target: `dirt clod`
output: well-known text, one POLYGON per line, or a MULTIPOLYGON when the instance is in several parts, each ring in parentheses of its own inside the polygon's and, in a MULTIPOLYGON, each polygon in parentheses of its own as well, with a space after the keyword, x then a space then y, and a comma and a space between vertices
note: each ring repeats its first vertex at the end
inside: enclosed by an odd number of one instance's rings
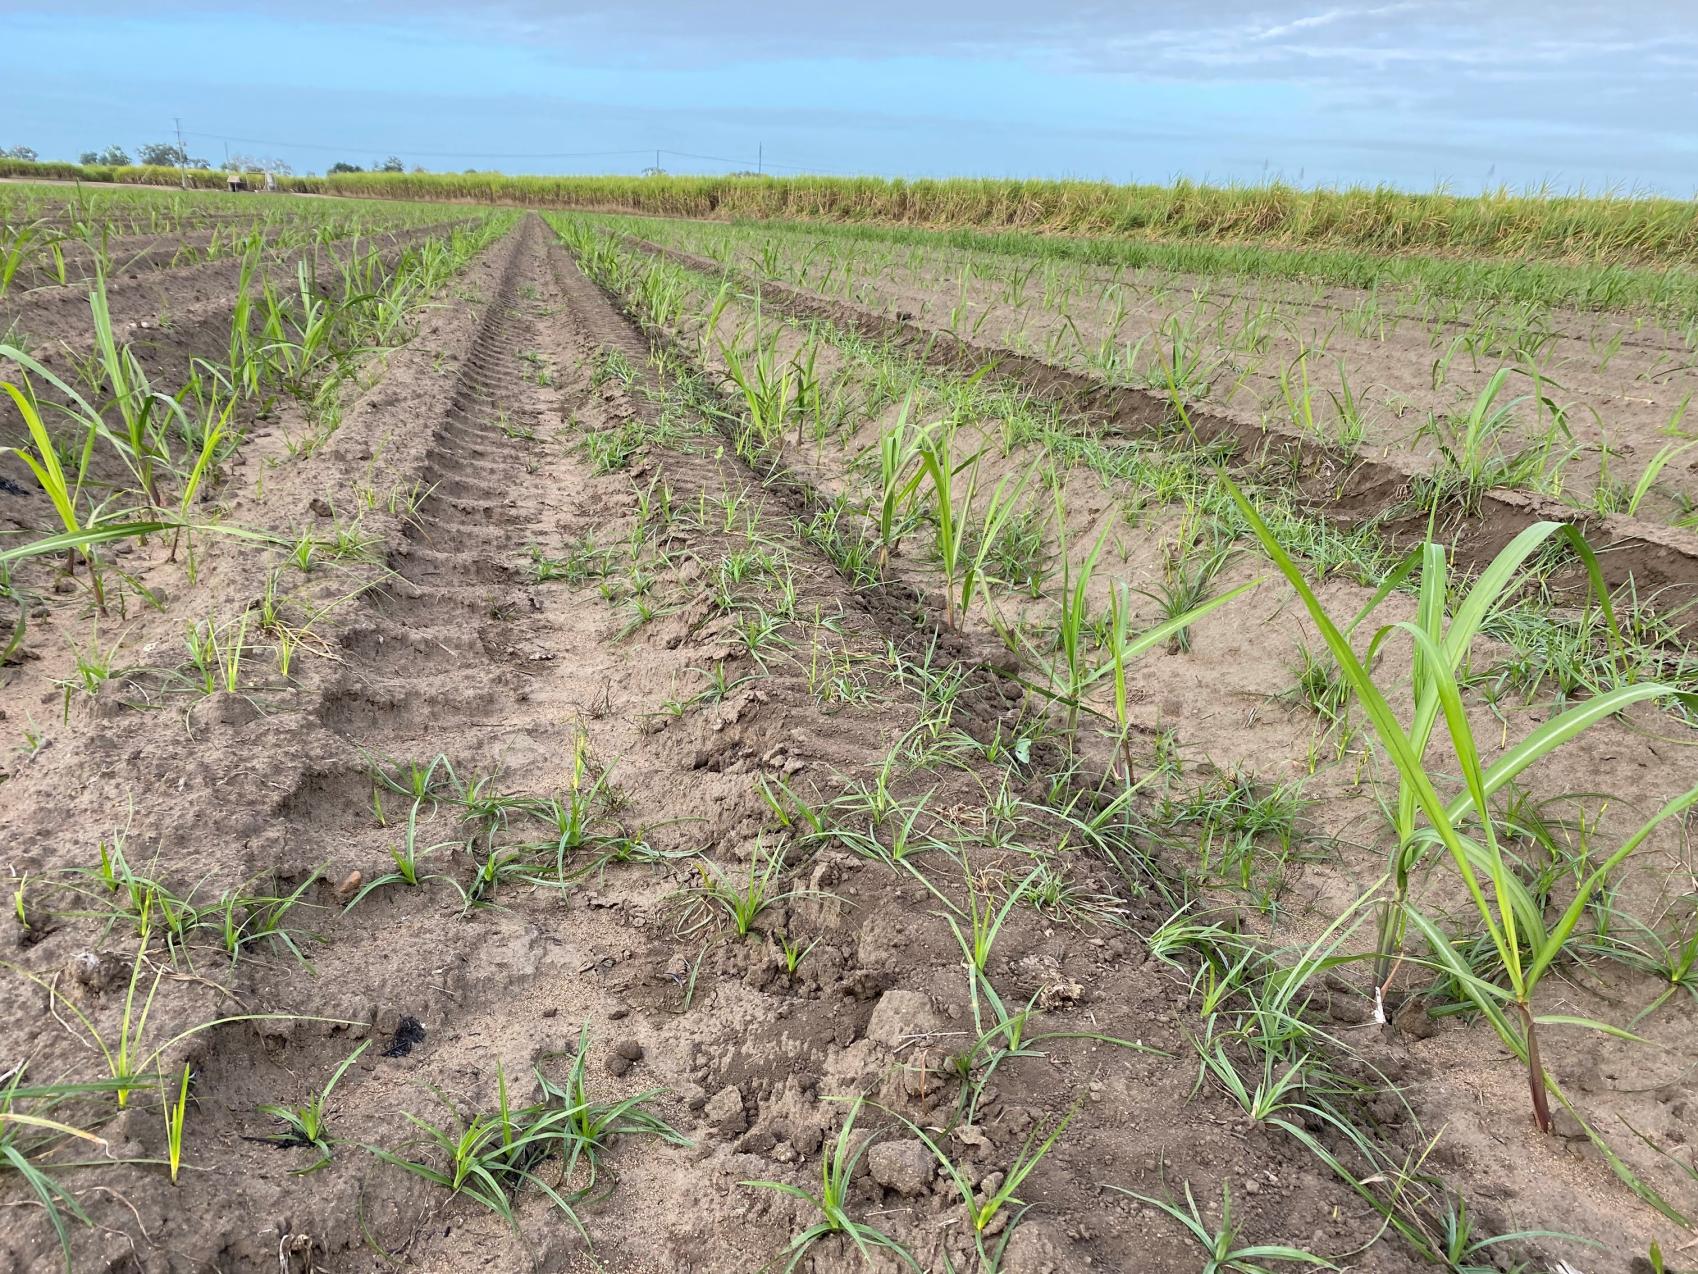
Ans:
POLYGON ((723 1136, 737 1136, 747 1129, 748 1123, 740 1090, 734 1086, 727 1086, 714 1095, 705 1105, 703 1113, 709 1125, 723 1136))
POLYGON ((930 999, 922 993, 898 989, 884 992, 875 1007, 866 1029, 867 1039, 894 1049, 939 1029, 939 1019, 930 999))
POLYGON ((99 953, 92 951, 83 951, 73 957, 70 963, 70 971, 75 981, 92 991, 98 992, 107 988, 117 977, 123 968, 122 962, 110 953, 99 953))
POLYGON ((918 1197, 926 1192, 934 1176, 937 1164, 931 1152, 917 1139, 877 1143, 868 1151, 867 1160, 872 1178, 881 1185, 909 1198, 918 1197))

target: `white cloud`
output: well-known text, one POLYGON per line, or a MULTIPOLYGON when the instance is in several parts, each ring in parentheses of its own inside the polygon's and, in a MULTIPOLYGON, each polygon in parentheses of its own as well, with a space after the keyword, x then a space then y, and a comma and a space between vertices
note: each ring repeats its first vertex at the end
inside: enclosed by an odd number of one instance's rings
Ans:
POLYGON ((1284 23, 1253 32, 1249 38, 1257 40, 1277 39, 1303 31, 1334 25, 1339 22, 1353 19, 1379 17, 1415 10, 1422 7, 1411 0, 1370 8, 1333 8, 1317 14, 1293 19, 1284 23))

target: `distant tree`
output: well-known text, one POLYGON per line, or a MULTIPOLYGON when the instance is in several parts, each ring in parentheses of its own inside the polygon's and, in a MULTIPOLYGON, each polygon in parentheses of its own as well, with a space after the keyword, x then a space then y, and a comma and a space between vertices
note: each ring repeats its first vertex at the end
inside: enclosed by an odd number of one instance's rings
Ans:
POLYGON ((338 161, 328 168, 328 174, 351 173, 359 173, 364 171, 363 167, 342 161, 338 161))
POLYGON ((113 145, 102 151, 83 151, 79 157, 79 163, 86 165, 100 165, 117 167, 130 165, 132 161, 128 153, 121 146, 113 145))
POLYGON ((210 166, 205 159, 189 156, 183 149, 172 143, 158 142, 141 145, 139 149, 139 160, 142 165, 171 167, 180 166, 197 169, 206 169, 210 166))
POLYGON ((0 158, 34 162, 38 160, 39 154, 35 149, 26 145, 16 145, 6 148, 0 148, 0 158))
POLYGON ((380 164, 374 164, 374 171, 392 173, 400 173, 405 171, 405 165, 399 157, 391 155, 380 164))
POLYGON ((422 173, 426 173, 428 170, 422 165, 415 164, 410 171, 415 174, 422 173))
POLYGON ((661 177, 667 175, 666 170, 656 166, 651 166, 643 169, 641 175, 645 177, 661 177))

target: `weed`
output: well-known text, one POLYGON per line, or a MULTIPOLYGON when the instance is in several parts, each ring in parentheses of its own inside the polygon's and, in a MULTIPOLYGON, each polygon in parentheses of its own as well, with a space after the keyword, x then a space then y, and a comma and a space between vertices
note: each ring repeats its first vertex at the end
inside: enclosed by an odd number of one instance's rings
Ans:
POLYGON ((1272 1274, 1264 1262, 1273 1261, 1330 1269, 1338 1268, 1331 1262, 1300 1249, 1278 1244, 1241 1244, 1232 1217, 1229 1187, 1223 1185, 1220 1223, 1213 1227, 1205 1221, 1187 1181, 1184 1188, 1185 1207, 1140 1194, 1106 1183, 1106 1188, 1157 1208, 1181 1223, 1204 1250, 1203 1274, 1272 1274))
POLYGON ((977 1190, 966 1170, 954 1162, 923 1128, 900 1115, 896 1116, 927 1146, 957 1189, 967 1213, 978 1252, 992 1269, 999 1268, 1001 1257, 1027 1207, 1016 1194, 1026 1179, 1057 1142, 1080 1108, 1076 1104, 1045 1131, 1041 1123, 1030 1133, 1006 1171, 991 1176, 982 1192, 977 1190), (1015 1206, 1009 1223, 1003 1228, 994 1252, 986 1252, 985 1240, 993 1222, 1010 1205, 1015 1206))
POLYGON ((850 1104, 836 1140, 821 1159, 821 1189, 816 1195, 790 1184, 764 1180, 743 1180, 739 1185, 781 1193, 806 1203, 818 1212, 821 1220, 791 1238, 786 1273, 797 1269, 814 1245, 827 1237, 841 1235, 848 1238, 865 1262, 872 1262, 874 1248, 886 1251, 901 1260, 908 1268, 918 1271, 923 1268, 899 1242, 878 1229, 852 1218, 848 1211, 852 1182, 861 1160, 874 1143, 874 1138, 863 1138, 857 1146, 853 1137, 854 1125, 865 1101, 857 1096, 850 1104))
POLYGON ((756 919, 770 907, 793 898, 807 896, 808 891, 795 890, 778 892, 778 882, 785 866, 782 848, 764 855, 758 843, 751 857, 746 878, 736 880, 713 864, 697 862, 702 879, 698 897, 700 901, 721 912, 732 924, 738 937, 747 937, 753 932, 756 919))
POLYGON ((283 1124, 283 1131, 272 1137, 280 1146, 309 1147, 318 1152, 319 1158, 312 1166, 298 1171, 304 1173, 314 1171, 330 1162, 332 1153, 329 1135, 328 1107, 333 1092, 346 1073, 371 1044, 368 1038, 336 1066, 323 1086, 311 1094, 305 1104, 297 1107, 273 1105, 260 1106, 260 1112, 271 1116, 283 1124))

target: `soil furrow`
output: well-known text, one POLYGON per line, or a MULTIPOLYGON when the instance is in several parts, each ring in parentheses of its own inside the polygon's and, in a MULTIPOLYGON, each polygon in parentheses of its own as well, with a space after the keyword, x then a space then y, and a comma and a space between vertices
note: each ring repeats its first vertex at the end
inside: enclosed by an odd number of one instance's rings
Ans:
MULTIPOLYGON (((1111 800, 989 646, 941 627, 935 601, 908 584, 856 585, 805 527, 830 502, 803 477, 755 470, 726 445, 727 408, 676 349, 633 325, 533 215, 473 269, 431 339, 399 353, 319 452, 230 497, 232 519, 315 530, 322 562, 263 545, 205 550, 207 625, 243 623, 280 578, 294 607, 325 601, 296 671, 183 703, 156 688, 181 659, 182 615, 136 617, 140 680, 76 699, 72 722, 12 779, 6 819, 19 877, 77 880, 16 955, 40 979, 6 1016, 35 1075, 88 1070, 67 1005, 112 1029, 132 975, 161 986, 147 1066, 193 1079, 180 1180, 168 1182, 156 1097, 98 1127, 116 1160, 97 1178, 62 1169, 97 1225, 73 1228, 75 1267, 132 1271, 424 1269, 740 1273, 779 1263, 820 1215, 802 1199, 750 1181, 814 1190, 840 1129, 877 1140, 845 1185, 844 1207, 912 1255, 874 1269, 1191 1272, 1201 1251, 1183 1227, 1139 1196, 1230 1211, 1240 1244, 1291 1243, 1368 1274, 1412 1267, 1378 1213, 1294 1136, 1394 1177, 1399 1163, 1357 1158, 1356 1129, 1394 1155, 1426 1144, 1395 1086, 1431 1078, 1426 1058, 1394 1040, 1356 1053, 1317 1042, 1291 1100, 1252 1117, 1198 1059, 1233 1046, 1192 1003, 1213 963, 1155 940, 1159 925, 1195 926, 1235 943, 1237 922, 1176 897, 1127 801, 1111 800), (556 1133, 489 1197, 448 1158, 466 1133, 498 1164, 511 1149, 509 1113, 586 1108, 614 1114, 611 1133, 556 1133), (130 864, 196 900, 210 919, 170 946, 106 896, 91 864, 121 842, 130 864), (322 1148, 282 1138, 269 1106, 299 1107, 347 1058, 322 1148), (276 919, 232 954, 216 942, 219 890, 260 890, 242 914, 276 919), (1024 1167, 1018 1205, 980 1211, 1024 1167), (633 441, 615 455, 593 444, 616 429, 633 441)), ((33 1208, 0 1213, 0 1265, 47 1269, 58 1246, 33 1208)), ((1348 982, 1316 978, 1302 1030, 1341 1034, 1363 1024, 1348 982)), ((851 1238, 828 1228, 795 1267, 823 1271, 863 1266, 851 1238)), ((1439 1186, 1397 1177, 1403 1217, 1434 1226, 1439 1186)), ((1524 1222, 1512 1197, 1469 1198, 1482 1234, 1524 1222)), ((1605 1174, 1579 1161, 1560 1168, 1577 1199, 1605 1174)), ((1643 1248, 1646 1225, 1630 1216, 1618 1236, 1643 1248)), ((928 352, 963 367, 982 351, 928 352)))
MULTIPOLYGON (((1528 1149, 1538 1167, 1520 1175, 1520 1180, 1505 1181, 1500 1170, 1491 1167, 1492 1147, 1504 1143, 1504 1132, 1495 1125, 1508 1122, 1516 1125, 1507 1135, 1514 1136, 1521 1122, 1509 1113, 1503 1119, 1487 1118, 1480 1122, 1485 1126, 1475 1129, 1472 1120, 1458 1121, 1451 1116, 1457 1088, 1444 1069, 1457 1064, 1445 1061, 1444 1045, 1431 1048, 1414 1043, 1430 1031, 1416 1036, 1403 1038, 1398 1031, 1370 1041, 1352 1035, 1357 1047, 1392 1079, 1373 1085, 1387 1092, 1402 1092, 1436 1122, 1448 1122, 1450 1163, 1467 1164, 1469 1170, 1457 1176, 1456 1185, 1467 1192, 1471 1211, 1485 1198, 1510 1199, 1540 1188, 1531 1178, 1544 1178, 1556 1164, 1565 1181, 1565 1206, 1581 1230, 1595 1234, 1616 1224, 1619 1200, 1612 1202, 1614 1186, 1606 1179, 1569 1171, 1574 1165, 1562 1161, 1564 1156, 1539 1145, 1528 1149), (1483 1138, 1481 1144, 1474 1141, 1477 1134, 1483 1138)), ((1173 680, 1161 688, 1160 711, 1156 716, 1157 729, 1149 735, 1152 746, 1163 733, 1171 740, 1172 732, 1162 729, 1170 719, 1190 738, 1189 730, 1197 715, 1235 716, 1239 694, 1224 694, 1218 682, 1205 690, 1206 674, 1191 675, 1183 670, 1184 659, 1175 665, 1164 661, 1150 679, 1140 675, 1139 682, 1173 680), (1186 686, 1207 695, 1207 701, 1187 706, 1186 686)), ((835 482, 834 467, 842 462, 839 454, 828 454, 809 463, 804 453, 794 470, 780 470, 765 480, 769 489, 780 489, 797 478, 805 485, 797 494, 807 507, 818 510, 832 507, 832 493, 841 491, 835 482), (812 490, 806 485, 810 479, 830 487, 829 491, 812 490)), ((731 397, 720 398, 728 449, 737 442, 745 408, 731 397)), ((1645 1116, 1664 1124, 1678 1108, 1673 1088, 1656 1090, 1655 1105, 1647 1106, 1645 1116)), ((1271 775, 1283 774, 1277 758, 1293 755, 1289 741, 1281 741, 1271 749, 1260 749, 1250 766, 1269 765, 1271 775)), ((1239 706, 1250 715, 1229 731, 1235 735, 1246 734, 1249 722, 1255 722, 1266 697, 1265 690, 1239 706)), ((1298 896, 1288 900, 1301 933, 1314 934, 1303 929, 1300 917, 1314 901, 1304 902, 1310 882, 1306 874, 1297 889, 1298 896)), ((1328 838, 1320 828, 1301 831, 1299 855, 1310 845, 1323 857, 1328 838)), ((1183 836, 1175 847, 1182 860, 1201 849, 1206 862, 1211 851, 1207 840, 1203 845, 1185 844, 1183 836)), ((1347 998, 1338 1005, 1339 1021, 1361 1023, 1362 1016, 1347 998)), ((1471 1054, 1478 1053, 1482 1041, 1448 1038, 1448 1046, 1471 1054)), ((693 355, 688 351, 672 345, 670 351, 674 361, 688 365, 693 355)), ((1619 1218, 1643 1235, 1647 1216, 1619 1218)), ((1658 1172, 1658 1165, 1640 1160, 1633 1168, 1648 1175, 1658 1172)), ((920 609, 935 618, 942 606, 935 600, 920 609)), ((1588 1063, 1578 1055, 1567 1064, 1582 1073, 1588 1063)), ((1344 863, 1354 861, 1342 844, 1334 849, 1344 863)), ((1533 1214, 1515 1214, 1519 1225, 1534 1224, 1533 1214)), ((1266 687, 1266 669, 1261 667, 1259 677, 1252 677, 1258 686, 1266 687)), ((1345 991, 1347 983, 1328 978, 1335 991, 1345 991)), ((1199 773, 1208 774, 1213 768, 1206 759, 1198 766, 1199 773)), ((1372 877, 1372 856, 1367 857, 1362 868, 1372 877)), ((1081 541, 1088 544, 1095 533, 1078 532, 1081 541)), ((1169 914, 1158 910, 1151 917, 1157 923, 1169 914)), ((917 572, 923 579, 936 576, 923 567, 917 572)), ((1321 902, 1322 916, 1335 913, 1324 911, 1332 902, 1321 902)), ((1472 1067, 1468 1073, 1477 1082, 1480 1071, 1472 1067)), ((1092 526, 1091 517, 1083 516, 1083 525, 1092 526)), ((1287 919, 1280 927, 1282 932, 1292 919, 1287 919)), ((1322 869, 1319 879, 1324 882, 1326 872, 1322 869)), ((1163 782, 1162 792, 1170 791, 1163 782)))
MULTIPOLYGON (((942 370, 968 375, 980 372, 1059 403, 1095 428, 1128 436, 1159 437, 1172 431, 1173 406, 1164 396, 1116 385, 1022 355, 884 316, 863 307, 736 271, 746 286, 758 288, 765 303, 793 317, 827 321, 898 348, 942 370)), ((1595 515, 1530 492, 1495 489, 1483 493, 1477 510, 1454 505, 1440 509, 1439 521, 1459 565, 1469 570, 1485 566, 1519 533, 1541 519, 1574 524, 1598 550, 1605 580, 1613 589, 1627 584, 1688 632, 1698 621, 1698 535, 1620 515, 1595 515)), ((1417 542, 1427 530, 1427 510, 1407 506, 1425 472, 1373 457, 1345 455, 1279 425, 1256 426, 1192 406, 1187 413, 1190 428, 1202 443, 1225 443, 1240 456, 1289 472, 1306 504, 1344 526, 1372 525, 1401 547, 1417 542)), ((631 246, 715 277, 727 271, 718 261, 632 238, 631 246)))

